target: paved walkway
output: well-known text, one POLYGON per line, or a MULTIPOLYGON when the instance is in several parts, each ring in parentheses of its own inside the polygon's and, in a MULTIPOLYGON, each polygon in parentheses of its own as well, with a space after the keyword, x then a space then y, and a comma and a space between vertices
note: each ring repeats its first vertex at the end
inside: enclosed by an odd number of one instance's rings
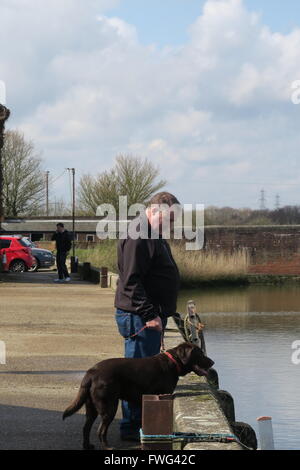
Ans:
MULTIPOLYGON (((0 340, 6 343, 6 365, 0 365, 0 449, 80 449, 84 410, 62 422, 62 413, 76 395, 82 377, 87 369, 95 363, 108 357, 123 357, 123 343, 114 322, 113 291, 76 280, 69 284, 55 285, 52 280, 58 275, 50 271, 35 273, 13 274, 4 274, 0 283, 0 340)), ((120 409, 116 418, 110 429, 110 444, 116 448, 128 448, 133 445, 119 441, 118 423, 120 416, 120 409)), ((91 442, 99 447, 96 432, 98 420, 91 432, 91 442)))

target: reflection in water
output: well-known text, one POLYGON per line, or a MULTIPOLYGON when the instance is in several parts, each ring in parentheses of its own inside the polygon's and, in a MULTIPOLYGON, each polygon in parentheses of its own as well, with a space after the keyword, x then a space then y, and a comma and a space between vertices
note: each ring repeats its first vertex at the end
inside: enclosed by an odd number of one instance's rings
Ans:
POLYGON ((300 339, 300 286, 256 286, 228 289, 182 291, 178 303, 178 311, 184 313, 186 309, 186 302, 192 298, 195 302, 202 321, 206 324, 205 335, 208 355, 215 361, 215 367, 218 371, 220 380, 220 388, 227 390, 234 396, 237 421, 245 421, 252 425, 257 432, 256 417, 263 415, 269 415, 273 417, 275 445, 277 449, 300 449, 300 365, 293 364, 291 358, 293 351, 291 346, 293 342, 300 339))
POLYGON ((262 311, 267 312, 300 312, 300 285, 280 286, 262 286, 254 285, 252 286, 236 288, 221 288, 213 290, 204 289, 198 290, 182 290, 181 293, 178 307, 179 311, 185 311, 186 307, 186 303, 190 296, 197 304, 198 312, 258 312, 262 311))

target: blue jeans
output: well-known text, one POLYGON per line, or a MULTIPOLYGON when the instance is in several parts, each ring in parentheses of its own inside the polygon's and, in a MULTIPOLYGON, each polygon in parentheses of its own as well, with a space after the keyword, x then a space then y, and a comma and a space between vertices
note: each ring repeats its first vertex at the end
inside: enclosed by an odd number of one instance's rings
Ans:
MULTIPOLYGON (((120 333, 125 339, 125 358, 139 358, 150 357, 160 353, 161 339, 161 333, 155 330, 150 329, 146 329, 138 333, 144 326, 145 324, 140 316, 117 308, 116 313, 116 321, 120 333), (137 333, 139 334, 137 336, 131 337, 137 333)), ((122 401, 122 406, 123 418, 120 424, 120 429, 121 435, 125 436, 129 434, 138 434, 142 423, 142 411, 140 407, 125 401, 122 401)), ((167 318, 162 318, 163 330, 166 326, 167 322, 167 318)))

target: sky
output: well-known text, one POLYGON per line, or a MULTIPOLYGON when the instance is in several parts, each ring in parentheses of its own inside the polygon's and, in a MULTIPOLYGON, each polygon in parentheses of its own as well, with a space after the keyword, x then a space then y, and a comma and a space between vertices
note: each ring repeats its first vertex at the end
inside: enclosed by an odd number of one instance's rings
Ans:
MULTIPOLYGON (((119 17, 131 24, 135 25, 138 31, 140 41, 144 44, 156 43, 162 45, 170 44, 175 45, 180 45, 188 40, 188 28, 202 12, 206 0, 126 0, 119 3, 119 6, 112 9, 110 13, 119 17)), ((243 2, 250 11, 255 11, 261 15, 263 23, 271 28, 275 32, 289 33, 293 29, 299 26, 300 16, 300 3, 295 0, 253 0, 247 0, 243 2)))
POLYGON ((77 182, 85 173, 95 174, 113 167, 117 154, 130 154, 150 160, 160 168, 161 176, 169 181, 165 189, 175 194, 182 203, 259 209, 261 190, 265 190, 266 206, 273 210, 277 193, 281 206, 299 203, 299 129, 300 107, 292 102, 292 84, 300 78, 300 3, 295 0, 156 0, 74 0, 43 2, 36 0, 0 0, 1 44, 5 44, 0 53, 0 79, 6 83, 6 103, 13 113, 6 128, 20 130, 28 140, 32 140, 43 158, 44 169, 51 172, 50 198, 70 198, 69 181, 65 168, 75 166, 77 182))

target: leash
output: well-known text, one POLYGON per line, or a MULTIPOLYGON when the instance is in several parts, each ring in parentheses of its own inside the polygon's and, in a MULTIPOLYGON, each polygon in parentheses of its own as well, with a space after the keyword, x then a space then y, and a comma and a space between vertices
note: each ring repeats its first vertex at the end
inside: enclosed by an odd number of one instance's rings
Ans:
POLYGON ((155 444, 161 442, 161 443, 169 441, 174 442, 180 442, 184 445, 191 442, 210 442, 231 443, 235 442, 245 449, 248 450, 254 450, 242 443, 236 435, 228 433, 221 433, 217 434, 213 433, 190 433, 176 432, 172 434, 168 435, 148 435, 144 434, 142 429, 140 429, 140 437, 141 443, 151 443, 155 444))
MULTIPOLYGON (((164 337, 165 329, 163 329, 161 333, 161 341, 160 352, 165 352, 164 337)), ((130 339, 136 337, 143 331, 148 327, 146 325, 139 330, 139 331, 134 334, 127 337, 124 339, 130 339)))
POLYGON ((133 338, 137 336, 148 327, 146 325, 142 328, 136 333, 130 336, 125 338, 126 339, 128 339, 133 338))
POLYGON ((235 442, 240 443, 239 439, 233 434, 226 433, 222 434, 204 433, 187 433, 177 432, 172 434, 166 435, 161 435, 157 434, 149 435, 144 434, 142 429, 140 429, 140 434, 141 442, 155 443, 159 441, 170 440, 174 442, 180 442, 178 441, 189 442, 215 442, 230 443, 235 442))
MULTIPOLYGON (((139 330, 139 331, 134 334, 127 337, 124 339, 128 339, 133 338, 137 336, 143 331, 148 328, 146 325, 139 330)), ((164 348, 164 331, 163 329, 161 336, 161 351, 162 353, 165 349, 164 348)))

